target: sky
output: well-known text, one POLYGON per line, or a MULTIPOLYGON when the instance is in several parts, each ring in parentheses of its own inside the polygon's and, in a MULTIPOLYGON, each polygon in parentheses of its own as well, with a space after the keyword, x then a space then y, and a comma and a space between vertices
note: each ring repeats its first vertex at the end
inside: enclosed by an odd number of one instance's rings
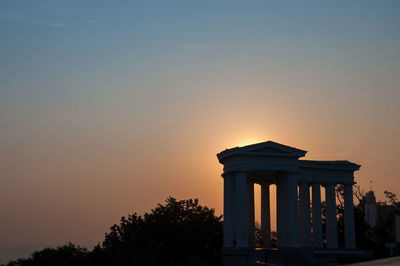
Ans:
POLYGON ((70 242, 90 247, 103 240, 111 225, 119 222, 120 217, 135 212, 143 214, 171 195, 179 199, 196 198, 221 214, 223 191, 222 168, 215 155, 226 148, 269 140, 309 151, 305 159, 348 160, 363 165, 354 179, 364 192, 369 191, 370 179, 378 200, 384 200, 383 190, 388 190, 400 195, 398 163, 400 146, 400 1, 260 1, 72 1, 56 0, 20 1, 2 0, 0 7, 0 261, 29 254, 37 248, 60 245, 70 242))

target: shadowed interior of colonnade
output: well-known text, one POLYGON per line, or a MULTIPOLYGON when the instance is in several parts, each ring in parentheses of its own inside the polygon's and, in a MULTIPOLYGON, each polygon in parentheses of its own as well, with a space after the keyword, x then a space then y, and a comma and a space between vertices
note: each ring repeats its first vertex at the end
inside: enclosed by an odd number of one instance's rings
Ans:
POLYGON ((290 265, 323 265, 337 262, 339 258, 363 256, 362 252, 356 248, 353 198, 354 172, 359 169, 360 165, 347 161, 320 161, 299 159, 306 155, 306 151, 271 141, 267 141, 262 143, 227 149, 217 155, 219 162, 224 166, 222 176, 224 180, 224 239, 222 253, 223 265, 250 265, 268 263, 290 265), (338 184, 344 187, 344 247, 339 248, 335 188, 338 184), (276 191, 276 245, 272 244, 271 237, 271 191, 276 191), (255 209, 255 201, 260 201, 260 240, 256 246, 255 209), (323 230, 321 195, 325 197, 324 215, 325 225, 323 230), (259 185, 261 189, 260 198, 254 198, 254 191, 255 185, 259 185), (276 186, 276 190, 271 190, 271 186, 276 186))

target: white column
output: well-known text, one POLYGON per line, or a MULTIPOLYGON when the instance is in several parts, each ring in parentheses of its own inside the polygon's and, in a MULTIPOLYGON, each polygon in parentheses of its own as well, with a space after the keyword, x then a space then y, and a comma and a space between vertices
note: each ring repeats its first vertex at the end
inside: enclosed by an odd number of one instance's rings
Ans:
POLYGON ((287 199, 288 203, 287 207, 289 221, 288 225, 289 225, 288 229, 289 229, 288 241, 289 247, 300 247, 299 238, 299 229, 298 225, 299 221, 298 212, 298 174, 288 174, 288 197, 287 199))
POLYGON ((330 248, 336 248, 338 247, 337 236, 337 230, 336 209, 336 208, 335 185, 336 184, 326 184, 325 186, 326 198, 326 227, 327 243, 327 247, 330 248))
POLYGON ((232 174, 224 176, 224 213, 223 228, 224 230, 223 235, 223 239, 224 247, 234 247, 235 235, 234 229, 235 219, 234 211, 235 209, 235 176, 232 174))
POLYGON ((298 196, 297 192, 298 174, 286 174, 278 177, 277 188, 277 222, 278 244, 279 247, 299 247, 299 237, 298 214, 298 196))
POLYGON ((261 187, 261 234, 262 240, 264 244, 264 247, 269 247, 271 246, 270 225, 270 189, 269 191, 270 185, 268 184, 262 184, 261 187))
POLYGON ((312 217, 313 239, 313 246, 315 247, 322 248, 323 246, 322 222, 321 217, 321 201, 320 184, 314 183, 312 185, 312 217))
POLYGON ((303 247, 310 247, 311 245, 311 228, 310 207, 309 188, 308 184, 305 182, 300 182, 299 187, 299 196, 300 206, 299 210, 300 215, 299 222, 300 237, 301 243, 303 247))
POLYGON ((352 184, 344 184, 344 216, 345 228, 344 226, 345 234, 345 247, 348 248, 356 248, 355 241, 355 233, 354 214, 353 197, 352 184))
POLYGON ((287 203, 286 198, 287 190, 286 185, 285 178, 282 174, 280 177, 279 175, 276 185, 276 212, 277 218, 276 216, 277 222, 277 246, 280 247, 286 247, 287 245, 287 227, 288 219, 286 216, 287 203))
POLYGON ((248 221, 249 227, 248 225, 249 235, 249 247, 255 247, 255 218, 254 199, 254 182, 249 180, 248 181, 248 189, 249 203, 248 212, 249 212, 248 221))
POLYGON ((235 231, 236 247, 249 247, 249 228, 248 221, 249 213, 248 208, 249 204, 249 200, 248 191, 249 193, 247 178, 247 174, 244 172, 237 172, 235 176, 235 196, 236 194, 235 201, 235 207, 236 205, 235 214, 235 231))

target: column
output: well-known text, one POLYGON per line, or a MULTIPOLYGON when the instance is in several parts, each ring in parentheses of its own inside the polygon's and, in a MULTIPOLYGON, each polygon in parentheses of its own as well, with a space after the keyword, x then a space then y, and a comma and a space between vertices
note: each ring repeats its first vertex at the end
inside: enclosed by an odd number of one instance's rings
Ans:
POLYGON ((248 223, 249 211, 248 209, 249 205, 249 192, 246 172, 237 172, 235 176, 235 208, 236 206, 235 213, 235 231, 236 247, 248 247, 249 241, 249 227, 248 223))
POLYGON ((269 191, 270 185, 268 184, 262 184, 261 187, 261 234, 262 240, 264 244, 264 247, 269 247, 271 246, 271 242, 270 219, 270 189, 269 191))
POLYGON ((356 248, 355 241, 355 233, 354 214, 353 197, 352 184, 344 184, 344 216, 345 228, 344 226, 345 234, 345 247, 348 248, 356 248))
POLYGON ((288 218, 289 218, 288 223, 289 234, 288 241, 289 247, 300 247, 299 240, 298 214, 298 189, 297 191, 298 185, 298 174, 289 174, 288 179, 288 195, 287 199, 288 205, 287 204, 288 218))
POLYGON ((249 241, 249 247, 255 247, 255 218, 254 199, 254 182, 249 180, 248 181, 248 187, 249 205, 248 210, 249 214, 248 219, 249 241))
POLYGON ((309 188, 308 184, 305 182, 300 182, 299 187, 299 196, 300 206, 299 214, 300 212, 299 223, 300 237, 301 243, 303 247, 310 247, 311 245, 311 228, 310 207, 309 188))
POLYGON ((327 243, 327 247, 330 248, 336 248, 338 247, 337 236, 337 230, 336 209, 336 208, 335 185, 336 184, 326 184, 325 186, 326 198, 326 227, 327 243))
POLYGON ((298 196, 297 191, 298 175, 290 173, 284 175, 278 176, 277 189, 277 223, 278 245, 280 247, 299 247, 299 237, 298 214, 298 196))
POLYGON ((280 247, 286 247, 287 245, 287 231, 286 226, 287 228, 288 219, 286 216, 286 212, 285 210, 287 209, 286 204, 287 206, 286 197, 286 190, 287 192, 285 178, 282 174, 282 176, 279 176, 276 185, 276 212, 277 218, 276 216, 277 222, 277 246, 280 247))
POLYGON ((321 217, 321 201, 320 184, 316 183, 312 183, 312 217, 313 239, 313 246, 318 248, 322 248, 323 246, 322 222, 321 217))
POLYGON ((223 235, 223 239, 224 247, 234 247, 235 234, 234 229, 235 231, 234 223, 235 225, 235 218, 234 214, 235 206, 235 176, 232 174, 224 176, 224 213, 223 228, 224 230, 223 235))

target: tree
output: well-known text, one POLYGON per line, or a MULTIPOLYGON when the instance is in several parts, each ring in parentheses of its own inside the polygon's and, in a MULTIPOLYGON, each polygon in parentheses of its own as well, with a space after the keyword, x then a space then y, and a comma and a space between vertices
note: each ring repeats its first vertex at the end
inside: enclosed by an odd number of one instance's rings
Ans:
POLYGON ((89 251, 85 248, 69 243, 69 244, 55 248, 46 248, 40 251, 34 252, 29 258, 25 259, 19 259, 16 261, 12 261, 7 264, 7 266, 55 266, 53 265, 62 266, 81 266, 88 265, 89 261, 89 251))
POLYGON ((56 248, 48 248, 35 252, 27 259, 21 259, 9 262, 6 266, 119 266, 151 266, 155 265, 198 266, 206 266, 221 265, 220 250, 222 246, 222 216, 216 216, 214 209, 199 205, 198 199, 179 200, 169 197, 164 204, 160 204, 150 212, 140 216, 135 213, 126 218, 122 217, 119 224, 112 225, 109 233, 105 233, 105 239, 102 244, 95 246, 91 252, 81 247, 70 244, 56 248))
POLYGON ((199 205, 198 200, 183 200, 179 201, 171 197, 166 200, 166 205, 159 204, 151 213, 147 213, 142 217, 135 214, 130 215, 128 218, 122 217, 119 225, 115 225, 111 227, 111 232, 106 234, 102 247, 98 247, 96 251, 102 258, 103 265, 200 265, 220 265, 220 249, 222 246, 222 216, 215 216, 215 210, 199 205))
POLYGON ((385 190, 384 192, 385 196, 389 201, 393 208, 394 208, 395 214, 400 215, 400 203, 397 198, 396 194, 385 190))

